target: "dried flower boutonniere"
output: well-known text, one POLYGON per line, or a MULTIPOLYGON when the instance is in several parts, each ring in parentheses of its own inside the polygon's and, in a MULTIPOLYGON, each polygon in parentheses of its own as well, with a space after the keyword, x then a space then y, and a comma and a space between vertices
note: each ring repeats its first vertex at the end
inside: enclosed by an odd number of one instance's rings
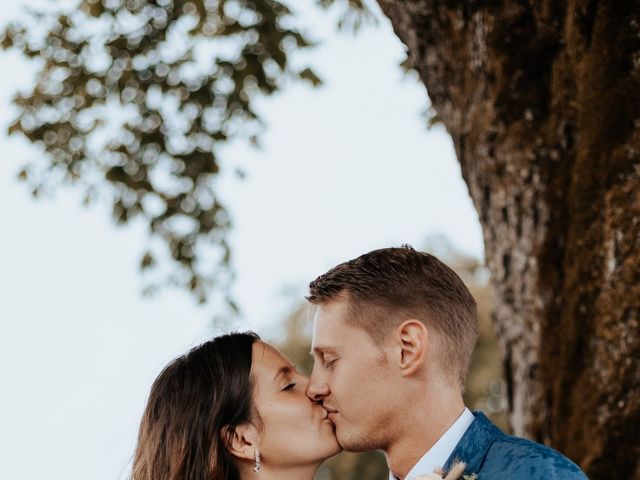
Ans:
POLYGON ((470 474, 463 474, 467 465, 463 462, 456 462, 449 471, 445 474, 442 469, 436 469, 433 473, 410 478, 409 480, 477 480, 477 474, 474 473, 470 474))

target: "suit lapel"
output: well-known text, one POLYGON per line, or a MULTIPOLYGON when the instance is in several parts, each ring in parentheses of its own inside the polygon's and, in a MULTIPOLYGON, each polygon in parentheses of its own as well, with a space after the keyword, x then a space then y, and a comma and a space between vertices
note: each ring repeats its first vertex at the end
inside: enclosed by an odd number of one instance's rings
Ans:
POLYGON ((467 430, 445 464, 445 471, 450 469, 454 462, 461 461, 466 464, 465 472, 468 474, 473 473, 477 473, 480 469, 491 445, 496 439, 504 434, 494 425, 490 421, 482 412, 473 412, 476 418, 467 430))

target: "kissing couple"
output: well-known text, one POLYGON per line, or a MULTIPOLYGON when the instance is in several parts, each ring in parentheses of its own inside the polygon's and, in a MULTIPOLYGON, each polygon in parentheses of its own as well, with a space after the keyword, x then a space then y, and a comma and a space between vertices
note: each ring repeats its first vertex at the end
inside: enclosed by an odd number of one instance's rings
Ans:
POLYGON ((586 476, 572 461, 544 445, 504 434, 480 412, 471 412, 462 401, 463 386, 477 335, 478 323, 475 300, 457 274, 434 256, 405 247, 375 250, 335 267, 311 282, 308 300, 315 308, 312 347, 314 366, 309 378, 304 377, 284 355, 252 333, 234 333, 214 338, 171 362, 155 380, 142 418, 132 472, 133 480, 312 480, 323 461, 343 450, 358 452, 380 449, 386 454, 391 480, 455 478, 485 480, 586 480, 586 476))

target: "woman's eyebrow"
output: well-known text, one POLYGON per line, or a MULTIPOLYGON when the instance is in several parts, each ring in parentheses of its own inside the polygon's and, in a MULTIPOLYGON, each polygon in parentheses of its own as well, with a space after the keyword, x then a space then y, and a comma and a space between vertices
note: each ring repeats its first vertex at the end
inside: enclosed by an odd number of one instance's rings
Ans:
POLYGON ((273 380, 275 382, 278 378, 280 376, 284 374, 288 374, 292 371, 291 367, 287 365, 288 366, 283 366, 279 368, 273 380))

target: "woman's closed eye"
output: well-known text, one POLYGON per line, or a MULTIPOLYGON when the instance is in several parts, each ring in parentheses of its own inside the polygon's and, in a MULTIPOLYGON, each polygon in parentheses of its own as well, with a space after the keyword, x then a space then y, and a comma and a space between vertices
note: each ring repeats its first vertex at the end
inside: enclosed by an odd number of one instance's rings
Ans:
POLYGON ((292 382, 288 384, 283 388, 283 391, 288 391, 293 389, 297 384, 296 382, 292 382))

